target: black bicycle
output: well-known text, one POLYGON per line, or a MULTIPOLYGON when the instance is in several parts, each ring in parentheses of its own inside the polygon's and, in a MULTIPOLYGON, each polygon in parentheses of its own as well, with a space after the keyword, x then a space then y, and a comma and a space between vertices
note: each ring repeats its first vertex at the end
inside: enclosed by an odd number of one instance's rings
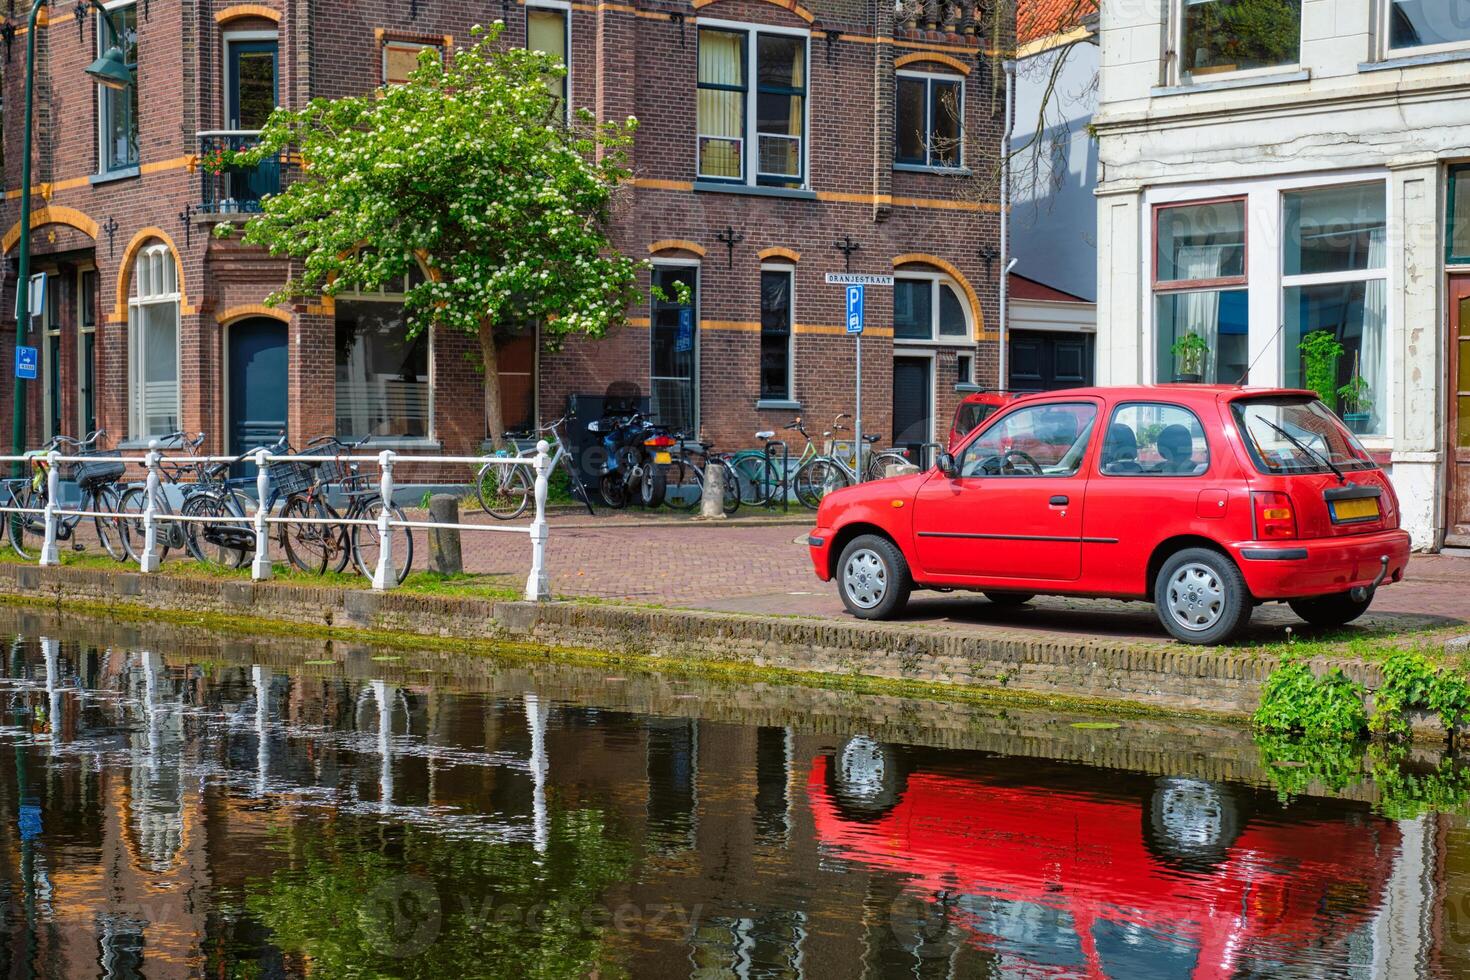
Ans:
MULTIPOLYGON (((99 515, 92 518, 99 540, 108 555, 120 563, 129 558, 119 518, 99 516, 118 513, 120 495, 118 482, 124 473, 125 465, 117 460, 84 460, 62 465, 58 477, 76 482, 81 492, 81 502, 75 510, 99 515)), ((30 476, 3 481, 5 507, 43 512, 49 500, 47 453, 55 450, 71 456, 100 456, 105 451, 94 448, 106 431, 98 430, 82 440, 59 435, 50 440, 41 450, 30 454, 31 470, 30 476)), ((42 513, 11 513, 7 514, 7 535, 12 549, 23 559, 36 560, 45 541, 45 519, 42 513)), ((56 537, 58 542, 70 541, 83 518, 81 512, 57 518, 56 537)), ((73 540, 72 548, 78 551, 84 550, 83 543, 73 540)))

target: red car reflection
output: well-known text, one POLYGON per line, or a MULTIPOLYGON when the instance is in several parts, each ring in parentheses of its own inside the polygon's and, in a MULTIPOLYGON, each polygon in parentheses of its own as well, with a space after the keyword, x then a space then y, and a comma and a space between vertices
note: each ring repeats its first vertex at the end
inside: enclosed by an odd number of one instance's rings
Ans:
POLYGON ((1255 962, 1290 959, 1290 950, 1323 945, 1356 929, 1377 906, 1400 842, 1398 826, 1359 807, 1302 800, 1284 812, 1271 795, 1197 780, 1109 772, 1103 785, 1097 770, 1069 764, 968 755, 965 773, 926 768, 922 750, 904 750, 857 737, 833 758, 814 759, 808 789, 818 840, 851 860, 904 875, 911 895, 944 904, 948 922, 958 921, 973 942, 1045 975, 1096 978, 1179 977, 1225 980, 1255 962))

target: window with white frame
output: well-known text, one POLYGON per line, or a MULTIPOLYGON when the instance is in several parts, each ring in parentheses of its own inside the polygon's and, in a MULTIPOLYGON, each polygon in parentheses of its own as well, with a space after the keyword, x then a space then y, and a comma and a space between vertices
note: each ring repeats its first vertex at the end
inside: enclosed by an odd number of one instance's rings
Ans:
POLYGON ((106 4, 106 9, 112 23, 116 24, 118 35, 114 34, 108 18, 98 13, 96 19, 97 54, 102 56, 115 45, 121 48, 125 62, 134 73, 134 83, 119 90, 97 84, 98 126, 98 167, 101 174, 138 167, 140 161, 138 132, 140 80, 138 76, 137 17, 136 3, 131 0, 126 2, 106 4))
POLYGON ((568 69, 567 73, 557 77, 548 77, 547 82, 548 86, 559 101, 564 115, 569 112, 570 82, 570 36, 569 29, 570 7, 536 5, 527 7, 526 13, 527 27, 527 48, 554 56, 568 69))
POLYGON ((969 343, 972 335, 968 308, 955 282, 944 275, 907 272, 895 278, 893 290, 894 302, 894 342, 932 342, 969 343))
POLYGON ((807 33, 765 29, 745 29, 738 26, 701 27, 699 31, 697 121, 697 176, 709 180, 800 188, 805 183, 805 166, 807 33), (749 133, 754 133, 754 160, 749 150, 749 133))
POLYGON ((1383 400, 1387 370, 1387 292, 1386 189, 1382 181, 1286 192, 1282 200, 1284 382, 1291 387, 1311 387, 1360 434, 1386 434, 1383 400))
POLYGON ((1300 54, 1302 0, 1174 0, 1175 40, 1179 73, 1182 79, 1270 69, 1298 63, 1300 54))
POLYGON ((381 52, 382 64, 382 84, 387 85, 401 84, 407 81, 412 72, 417 68, 421 53, 426 50, 433 50, 436 56, 442 59, 444 51, 440 43, 397 39, 383 41, 381 52))
POLYGON ((761 275, 760 399, 775 401, 785 401, 794 399, 792 384, 793 362, 794 292, 794 269, 788 266, 762 266, 761 275))
POLYGON ((404 306, 405 292, 424 280, 416 266, 395 288, 368 292, 340 292, 335 299, 335 384, 336 434, 343 439, 357 440, 368 436, 394 438, 427 438, 431 434, 430 368, 431 338, 429 330, 410 337, 404 306))
POLYGON ((176 263, 172 251, 166 244, 158 243, 144 247, 134 262, 129 310, 129 374, 130 436, 135 439, 158 438, 180 429, 180 371, 179 348, 180 295, 176 263))
POLYGON ((1388 43, 1388 52, 1393 55, 1408 55, 1432 53, 1470 47, 1470 4, 1460 0, 1392 0, 1383 5, 1388 22, 1385 33, 1388 43))
POLYGON ((1248 364, 1249 304, 1246 258, 1246 199, 1234 199, 1163 206, 1155 210, 1154 294, 1157 380, 1164 382, 1234 383, 1243 378, 1248 364))
POLYGON ((962 144, 964 91, 962 78, 952 75, 900 72, 897 78, 895 113, 895 163, 902 165, 941 168, 958 168, 963 166, 962 144))

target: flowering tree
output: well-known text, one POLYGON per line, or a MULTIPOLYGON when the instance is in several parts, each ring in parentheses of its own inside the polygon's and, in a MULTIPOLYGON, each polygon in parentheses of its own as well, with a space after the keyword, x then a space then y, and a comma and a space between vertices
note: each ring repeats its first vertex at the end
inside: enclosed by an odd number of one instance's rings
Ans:
POLYGON ((300 110, 278 109, 269 119, 256 148, 232 155, 231 163, 248 166, 290 152, 300 153, 301 173, 282 193, 268 197, 244 228, 244 241, 295 259, 294 274, 268 301, 278 304, 351 289, 372 290, 401 281, 414 262, 429 274, 407 291, 405 306, 410 336, 434 326, 477 335, 485 377, 489 433, 499 447, 503 435, 497 368, 497 339, 512 327, 538 320, 549 345, 570 333, 601 337, 639 297, 639 263, 613 251, 606 230, 615 190, 629 175, 625 154, 637 122, 599 123, 585 110, 568 120, 561 99, 547 84, 566 72, 554 56, 521 48, 499 49, 500 24, 472 30, 473 43, 444 63, 428 49, 407 82, 363 96, 315 100, 300 110))

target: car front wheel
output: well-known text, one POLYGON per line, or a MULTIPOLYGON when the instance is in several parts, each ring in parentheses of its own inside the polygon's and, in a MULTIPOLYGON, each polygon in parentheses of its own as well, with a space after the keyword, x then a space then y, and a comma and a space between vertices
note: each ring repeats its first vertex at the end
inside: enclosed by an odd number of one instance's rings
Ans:
POLYGON ((1154 593, 1157 615, 1168 632, 1178 640, 1191 644, 1212 645, 1227 643, 1237 636, 1249 621, 1253 604, 1243 577, 1235 564, 1221 553, 1205 548, 1187 548, 1172 555, 1164 564, 1155 582, 1154 593))
POLYGON ((912 589, 912 579, 906 559, 893 542, 877 535, 861 535, 849 543, 841 553, 837 570, 839 591, 844 605, 855 617, 873 620, 887 619, 901 611, 906 604, 912 589))
POLYGON ((1297 615, 1311 625, 1321 627, 1338 627, 1354 621, 1366 612, 1373 601, 1374 594, 1370 589, 1362 600, 1355 600, 1349 592, 1310 598, 1291 600, 1287 603, 1297 615))

